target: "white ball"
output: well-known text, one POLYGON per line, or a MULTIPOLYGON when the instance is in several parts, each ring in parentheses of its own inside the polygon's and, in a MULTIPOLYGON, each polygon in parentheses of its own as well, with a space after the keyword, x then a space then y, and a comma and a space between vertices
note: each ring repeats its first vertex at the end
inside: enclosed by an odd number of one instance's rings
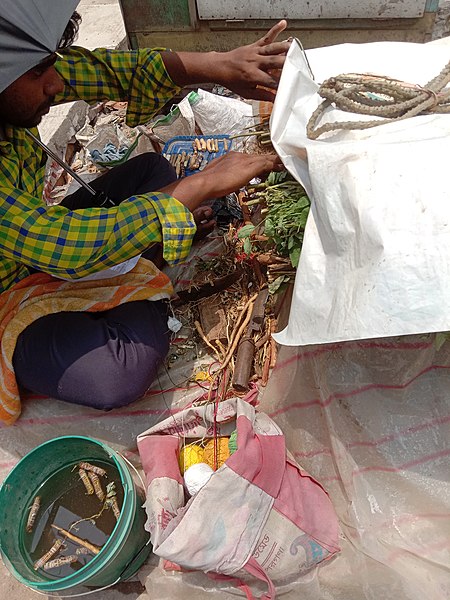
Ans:
POLYGON ((212 468, 205 463, 199 463, 191 466, 185 471, 184 476, 184 482, 187 490, 190 495, 193 496, 207 483, 214 472, 212 468))

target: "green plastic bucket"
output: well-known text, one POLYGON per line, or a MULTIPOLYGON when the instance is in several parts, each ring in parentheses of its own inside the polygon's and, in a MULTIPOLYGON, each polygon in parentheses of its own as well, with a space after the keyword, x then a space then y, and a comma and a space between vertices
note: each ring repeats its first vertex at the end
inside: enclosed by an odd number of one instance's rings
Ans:
POLYGON ((23 458, 10 473, 0 488, 0 549, 4 563, 17 580, 36 591, 44 593, 60 592, 64 590, 81 593, 87 589, 106 587, 127 579, 136 573, 149 556, 151 549, 149 535, 144 528, 146 517, 143 507, 143 492, 135 483, 124 459, 116 452, 101 442, 83 436, 64 436, 49 441, 37 447, 23 458), (32 561, 25 549, 25 530, 30 506, 40 490, 49 479, 63 470, 71 469, 80 462, 92 462, 96 461, 114 466, 118 471, 124 494, 120 516, 113 531, 99 553, 87 564, 74 573, 57 580, 48 578, 43 574, 34 570, 32 561))

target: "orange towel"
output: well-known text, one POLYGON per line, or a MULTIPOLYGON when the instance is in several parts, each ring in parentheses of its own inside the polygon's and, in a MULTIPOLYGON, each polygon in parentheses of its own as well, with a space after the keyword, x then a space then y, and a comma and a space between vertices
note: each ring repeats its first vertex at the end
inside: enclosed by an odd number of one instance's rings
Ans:
POLYGON ((129 301, 169 299, 173 291, 172 284, 167 276, 161 272, 149 261, 141 258, 133 270, 123 275, 107 279, 90 281, 64 281, 43 273, 35 274, 24 279, 0 295, 0 420, 9 425, 14 423, 20 415, 21 407, 19 391, 12 364, 12 359, 17 339, 21 332, 34 321, 43 316, 64 311, 104 311, 129 301))

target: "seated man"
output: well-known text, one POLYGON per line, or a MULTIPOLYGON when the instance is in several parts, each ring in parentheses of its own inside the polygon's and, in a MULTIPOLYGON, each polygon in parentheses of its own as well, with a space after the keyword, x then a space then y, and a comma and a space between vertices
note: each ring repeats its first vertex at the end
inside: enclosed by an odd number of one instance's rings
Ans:
MULTIPOLYGON (((212 162, 203 172, 178 180, 168 162, 158 154, 143 154, 94 181, 91 186, 106 193, 109 200, 107 205, 81 188, 57 206, 45 206, 42 196, 46 156, 26 130, 38 136, 37 126, 52 104, 82 99, 92 103, 107 99, 128 102, 127 123, 131 126, 146 122, 180 90, 180 86, 208 81, 219 83, 247 97, 272 100, 289 43, 274 41, 287 25, 282 20, 261 41, 226 53, 178 53, 146 49, 134 52, 99 49, 93 51, 71 46, 77 33, 80 17, 74 13, 63 33, 59 48, 48 49, 48 55, 25 71, 21 59, 14 80, 9 69, 0 74, 0 332, 2 347, 0 361, 0 419, 11 424, 20 413, 19 387, 69 402, 105 409, 123 406, 141 397, 150 386, 169 348, 166 300, 172 292, 169 280, 144 258, 128 274, 101 279, 101 272, 149 251, 155 243, 162 243, 164 259, 173 264, 187 257, 197 227, 192 214, 208 199, 221 197, 240 188, 255 176, 282 167, 275 155, 247 155, 232 152, 212 162)), ((7 47, 9 55, 23 52, 20 34, 7 47)), ((10 27, 1 38, 15 35, 10 27)), ((206 210, 199 217, 208 220, 210 215, 206 210)))

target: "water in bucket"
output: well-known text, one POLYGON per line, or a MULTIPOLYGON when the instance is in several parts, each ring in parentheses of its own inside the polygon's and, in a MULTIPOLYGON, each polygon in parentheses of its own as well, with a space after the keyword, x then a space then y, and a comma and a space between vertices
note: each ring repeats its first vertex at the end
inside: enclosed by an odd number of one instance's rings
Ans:
POLYGON ((53 594, 67 591, 72 596, 88 593, 94 588, 103 588, 131 578, 147 559, 151 551, 150 537, 145 528, 146 514, 143 508, 145 484, 134 480, 126 459, 102 442, 81 436, 63 436, 44 443, 29 452, 16 466, 0 486, 0 553, 4 563, 18 581, 39 592, 53 594), (93 494, 88 494, 79 479, 78 466, 82 461, 103 468, 107 476, 100 478, 105 493, 108 484, 115 482, 118 520, 112 518, 111 509, 96 520, 96 527, 91 523, 82 521, 69 532, 102 548, 97 555, 77 553, 77 545, 68 545, 72 540, 66 540, 67 548, 62 549, 53 559, 72 552, 78 559, 69 568, 45 570, 41 568, 34 569, 35 563, 51 546, 51 539, 65 540, 66 535, 54 529, 53 538, 46 538, 52 522, 67 531, 79 518, 86 519, 102 510, 102 502, 93 494), (25 530, 34 500, 38 495, 42 500, 31 533, 25 530))
POLYGON ((97 462, 90 465, 101 469, 101 474, 97 475, 88 469, 79 470, 78 463, 62 469, 43 482, 38 492, 40 501, 40 505, 33 524, 30 528, 34 510, 32 506, 29 513, 24 515, 21 531, 26 557, 34 569, 49 579, 57 579, 65 577, 81 569, 88 564, 107 542, 116 525, 123 501, 123 490, 118 469, 109 463, 97 462), (83 544, 70 538, 64 531, 76 536, 83 544), (50 556, 49 551, 56 546, 57 550, 50 556), (58 547, 59 541, 63 541, 63 545, 58 547))

